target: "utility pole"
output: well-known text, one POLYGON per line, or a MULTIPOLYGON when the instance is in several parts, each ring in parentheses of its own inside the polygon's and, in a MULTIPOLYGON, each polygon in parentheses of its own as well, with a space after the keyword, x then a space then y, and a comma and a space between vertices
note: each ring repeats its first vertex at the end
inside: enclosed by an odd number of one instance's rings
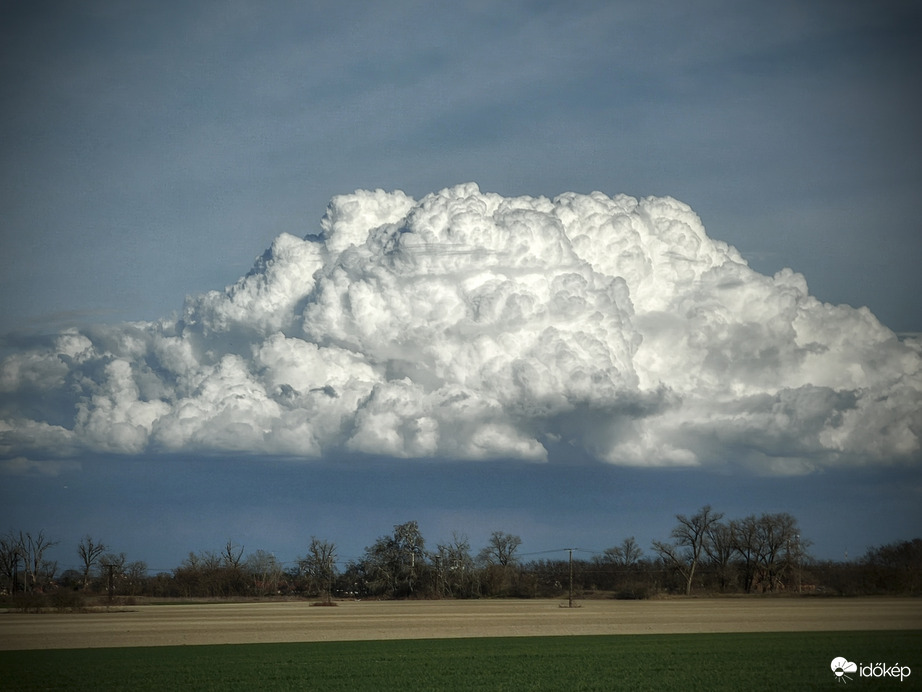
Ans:
POLYGON ((114 593, 114 569, 116 565, 113 563, 102 563, 103 567, 107 568, 108 572, 107 584, 108 598, 108 604, 111 605, 113 600, 114 593))
POLYGON ((569 586, 568 607, 571 608, 573 607, 573 561, 572 557, 573 549, 569 547, 569 586))

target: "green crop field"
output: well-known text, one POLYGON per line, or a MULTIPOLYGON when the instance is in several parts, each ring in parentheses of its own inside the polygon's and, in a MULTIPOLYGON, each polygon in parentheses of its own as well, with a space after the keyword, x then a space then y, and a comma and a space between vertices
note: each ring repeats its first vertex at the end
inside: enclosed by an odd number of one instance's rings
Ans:
POLYGON ((844 655, 849 661, 908 665, 919 678, 904 680, 861 679, 853 673, 854 689, 916 688, 922 677, 922 630, 908 631, 644 635, 447 639, 233 645, 176 646, 132 648, 0 651, 0 689, 9 690, 369 690, 748 690, 835 689, 837 680, 830 667, 831 659, 844 655))

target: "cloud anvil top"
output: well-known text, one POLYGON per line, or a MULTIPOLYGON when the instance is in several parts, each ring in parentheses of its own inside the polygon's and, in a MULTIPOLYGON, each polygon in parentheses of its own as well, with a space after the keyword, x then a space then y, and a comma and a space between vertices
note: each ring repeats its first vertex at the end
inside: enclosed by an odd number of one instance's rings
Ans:
POLYGON ((68 331, 6 357, 0 368, 0 454, 24 462, 93 451, 129 454, 202 450, 316 458, 345 451, 412 458, 548 460, 572 450, 612 464, 661 466, 737 464, 767 472, 795 473, 842 465, 919 463, 922 426, 922 348, 918 339, 899 339, 867 310, 822 303, 810 295, 803 277, 787 269, 769 277, 755 272, 732 246, 709 238, 694 210, 672 198, 565 193, 555 197, 504 198, 467 183, 415 200, 401 192, 361 191, 332 198, 318 235, 278 237, 247 275, 226 289, 188 298, 179 318, 68 331))

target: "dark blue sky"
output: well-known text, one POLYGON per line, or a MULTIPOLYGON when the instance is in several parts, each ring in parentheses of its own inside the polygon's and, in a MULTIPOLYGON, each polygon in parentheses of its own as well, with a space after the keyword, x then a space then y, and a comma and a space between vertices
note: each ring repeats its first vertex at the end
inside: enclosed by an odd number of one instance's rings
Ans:
POLYGON ((559 464, 415 462, 360 458, 343 463, 214 458, 206 459, 85 459, 79 473, 63 473, 53 479, 35 476, 16 478, 3 514, 20 521, 15 525, 44 531, 61 543, 51 551, 63 568, 77 565, 76 544, 88 532, 134 560, 144 560, 152 570, 171 570, 191 551, 219 551, 229 539, 249 551, 266 550, 285 562, 306 554, 312 535, 337 543, 341 563, 362 556, 363 549, 404 521, 417 520, 429 548, 451 540, 453 532, 467 535, 476 553, 496 530, 520 535, 524 553, 575 547, 599 552, 633 535, 649 556, 651 540, 668 540, 677 513, 691 514, 707 503, 730 520, 764 512, 789 512, 797 518, 804 538, 813 542, 810 552, 819 559, 858 559, 870 546, 919 536, 919 471, 857 471, 816 474, 797 478, 748 476, 696 470, 633 469, 586 463, 559 464), (29 521, 39 511, 43 521, 29 521))
POLYGON ((915 297, 922 292, 917 202, 920 185, 920 10, 915 3, 891 0, 873 4, 832 0, 807 3, 539 2, 469 3, 383 2, 162 3, 17 4, 5 10, 0 65, 2 256, 0 260, 0 332, 44 330, 73 322, 157 318, 179 309, 184 296, 232 283, 279 232, 313 233, 330 196, 362 188, 402 189, 414 197, 468 180, 504 195, 556 195, 565 191, 671 195, 693 206, 712 236, 735 245, 758 271, 769 274, 788 266, 806 275, 813 293, 826 302, 865 305, 896 331, 922 331, 915 297))

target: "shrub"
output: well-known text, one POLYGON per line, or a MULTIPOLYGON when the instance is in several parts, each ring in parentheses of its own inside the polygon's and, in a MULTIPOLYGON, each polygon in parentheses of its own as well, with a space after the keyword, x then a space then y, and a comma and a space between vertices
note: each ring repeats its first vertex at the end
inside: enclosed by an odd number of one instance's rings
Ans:
POLYGON ((640 585, 622 589, 618 591, 614 594, 614 598, 618 600, 645 600, 649 598, 649 592, 647 587, 640 585))
POLYGON ((86 604, 85 599, 82 593, 69 589, 59 589, 52 594, 50 598, 52 607, 58 612, 76 612, 85 610, 86 604))
POLYGON ((11 600, 13 610, 25 613, 40 613, 45 605, 46 599, 42 594, 31 591, 25 591, 14 594, 11 600))

